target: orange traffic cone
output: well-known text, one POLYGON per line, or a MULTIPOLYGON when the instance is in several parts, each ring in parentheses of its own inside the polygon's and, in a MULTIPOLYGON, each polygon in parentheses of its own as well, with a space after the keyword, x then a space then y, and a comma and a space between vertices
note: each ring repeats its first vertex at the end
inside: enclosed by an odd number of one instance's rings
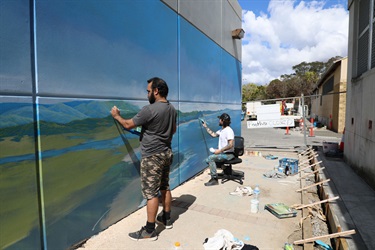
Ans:
POLYGON ((343 153, 344 149, 344 141, 345 127, 343 131, 342 139, 339 146, 340 151, 342 151, 343 153))
POLYGON ((289 132, 289 126, 286 127, 286 131, 285 135, 291 135, 289 132))
POLYGON ((332 120, 332 116, 330 113, 329 124, 329 129, 331 130, 333 126, 332 120))
POLYGON ((309 137, 314 137, 314 133, 313 128, 314 120, 312 117, 310 120, 311 124, 310 127, 309 131, 310 129, 309 137))

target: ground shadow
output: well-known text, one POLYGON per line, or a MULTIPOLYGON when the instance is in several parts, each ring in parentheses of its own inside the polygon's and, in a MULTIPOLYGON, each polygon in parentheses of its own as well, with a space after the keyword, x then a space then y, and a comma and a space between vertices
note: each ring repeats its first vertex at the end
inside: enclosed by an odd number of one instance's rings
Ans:
MULTIPOLYGON (((179 197, 173 197, 172 199, 171 218, 173 223, 175 223, 179 218, 179 216, 186 212, 193 203, 195 202, 196 198, 195 196, 188 194, 184 194, 179 197), (174 209, 177 208, 179 209, 174 209)), ((156 230, 158 234, 164 230, 165 230, 165 226, 159 223, 158 222, 156 230)))

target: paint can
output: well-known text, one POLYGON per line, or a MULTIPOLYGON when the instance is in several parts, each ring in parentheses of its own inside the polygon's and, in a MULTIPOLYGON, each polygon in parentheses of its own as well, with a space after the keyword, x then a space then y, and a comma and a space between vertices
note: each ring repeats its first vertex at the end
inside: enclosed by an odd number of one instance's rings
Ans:
POLYGON ((251 212, 254 213, 258 213, 259 209, 259 200, 255 199, 252 199, 251 202, 251 212))

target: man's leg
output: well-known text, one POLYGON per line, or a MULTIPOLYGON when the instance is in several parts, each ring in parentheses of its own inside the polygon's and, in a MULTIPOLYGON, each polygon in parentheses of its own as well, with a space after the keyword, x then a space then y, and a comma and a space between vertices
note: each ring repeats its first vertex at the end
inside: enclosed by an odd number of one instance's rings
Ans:
POLYGON ((161 190, 162 198, 163 211, 157 216, 157 221, 163 224, 167 230, 173 228, 173 224, 171 218, 171 204, 172 198, 171 191, 169 190, 161 190))
POLYGON ((163 210, 157 217, 157 221, 163 224, 164 224, 165 228, 170 230, 173 226, 171 219, 171 207, 172 197, 171 192, 169 189, 169 182, 170 166, 172 165, 173 159, 173 153, 171 149, 168 149, 164 154, 164 165, 162 175, 161 177, 160 190, 162 196, 162 200, 163 210))
POLYGON ((163 209, 165 212, 170 212, 171 210, 171 202, 172 198, 171 191, 169 190, 161 190, 162 197, 162 201, 163 209))
POLYGON ((141 230, 135 232, 129 233, 129 237, 133 240, 139 241, 140 240, 156 240, 158 236, 157 235, 155 228, 155 218, 157 213, 158 207, 158 197, 154 197, 154 198, 149 199, 148 198, 146 207, 147 213, 147 219, 146 226, 142 227, 141 230))
POLYGON ((155 219, 157 214, 159 201, 158 197, 154 197, 154 198, 147 200, 147 222, 150 223, 155 223, 155 219))
POLYGON ((208 157, 206 161, 208 163, 210 171, 211 178, 208 182, 203 185, 208 186, 218 185, 217 173, 217 169, 216 162, 219 158, 219 155, 217 155, 213 154, 208 157))
POLYGON ((151 157, 142 158, 140 171, 141 177, 141 181, 142 193, 143 197, 147 199, 146 211, 147 215, 147 219, 146 226, 142 227, 141 230, 135 232, 129 233, 129 237, 134 240, 157 240, 157 234, 155 228, 155 218, 157 213, 158 207, 158 181, 156 181, 160 179, 160 173, 157 171, 153 171, 158 164, 158 158, 155 156, 149 156, 151 157))
POLYGON ((214 162, 218 161, 219 156, 214 154, 210 155, 206 160, 207 165, 208 164, 210 171, 210 173, 211 177, 216 178, 217 170, 216 163, 214 162))

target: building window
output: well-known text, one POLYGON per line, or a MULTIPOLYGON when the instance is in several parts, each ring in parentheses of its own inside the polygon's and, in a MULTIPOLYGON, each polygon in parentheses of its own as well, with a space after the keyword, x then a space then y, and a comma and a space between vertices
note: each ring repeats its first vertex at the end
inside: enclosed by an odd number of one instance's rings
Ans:
POLYGON ((374 31, 375 23, 375 5, 373 0, 359 0, 359 10, 358 17, 359 15, 358 26, 357 49, 357 62, 356 69, 354 77, 358 77, 365 72, 375 67, 375 29, 374 31))
POLYGON ((324 83, 323 87, 323 91, 322 94, 325 95, 332 91, 333 91, 334 87, 334 76, 332 76, 324 83))

